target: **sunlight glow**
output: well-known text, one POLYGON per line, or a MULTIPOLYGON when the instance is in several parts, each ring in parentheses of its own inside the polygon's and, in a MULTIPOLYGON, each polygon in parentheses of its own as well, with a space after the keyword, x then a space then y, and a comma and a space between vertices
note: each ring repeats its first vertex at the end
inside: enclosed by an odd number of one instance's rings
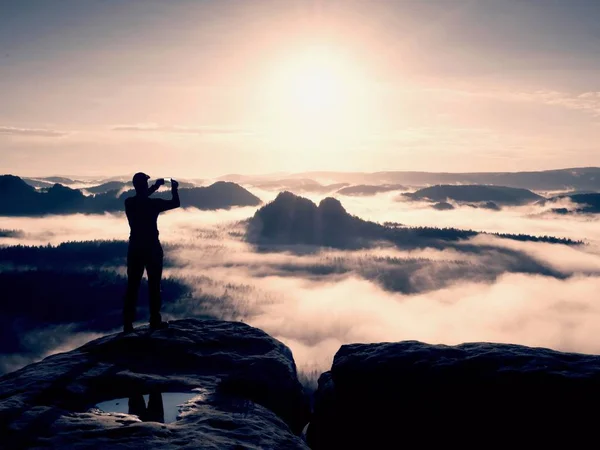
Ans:
POLYGON ((339 109, 351 93, 348 76, 340 65, 321 52, 314 52, 303 56, 292 62, 282 71, 281 78, 282 100, 288 103, 289 107, 297 109, 298 113, 323 116, 333 113, 339 113, 339 109))
POLYGON ((334 152, 363 135, 369 121, 369 85, 360 65, 348 58, 342 50, 324 45, 316 45, 292 52, 277 62, 271 76, 267 82, 265 102, 270 128, 268 133, 279 146, 289 148, 293 153, 300 149, 304 152, 309 152, 308 156, 316 156, 315 151, 334 152))

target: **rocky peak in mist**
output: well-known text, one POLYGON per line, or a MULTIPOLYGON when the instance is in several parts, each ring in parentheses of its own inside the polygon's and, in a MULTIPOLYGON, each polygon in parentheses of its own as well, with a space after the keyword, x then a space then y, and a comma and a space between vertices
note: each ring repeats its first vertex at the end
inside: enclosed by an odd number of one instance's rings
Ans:
POLYGON ((8 192, 15 195, 35 193, 35 189, 18 176, 8 174, 6 175, 0 175, 0 190, 4 192, 8 192))
POLYGON ((330 197, 328 197, 322 200, 321 200, 318 206, 318 210, 322 211, 322 214, 326 214, 332 216, 346 217, 348 214, 338 199, 330 197))
POLYGON ((328 197, 322 200, 318 206, 310 200, 286 191, 279 194, 275 200, 259 209, 250 221, 248 229, 248 237, 251 241, 287 244, 297 244, 320 245, 339 247, 351 245, 358 245, 364 238, 374 237, 376 232, 385 228, 375 223, 364 221, 347 213, 338 199, 328 197))
POLYGON ((338 199, 329 197, 320 201, 317 209, 320 216, 320 220, 325 232, 326 232, 328 228, 340 230, 346 230, 353 225, 357 225, 361 219, 351 216, 342 205, 338 199))
MULTIPOLYGON (((572 209, 564 208, 557 208, 552 211, 563 214, 572 213, 581 213, 585 214, 594 213, 592 214, 600 213, 600 193, 593 192, 595 193, 585 193, 565 194, 548 199, 549 202, 555 202, 567 199, 576 206, 572 209)), ((541 204, 545 204, 546 200, 540 202, 541 204)))
POLYGON ((432 208, 441 211, 447 210, 451 210, 455 209, 453 205, 447 202, 438 202, 433 205, 432 208))
POLYGON ((2 175, 0 178, 0 214, 11 215, 15 215, 26 214, 30 211, 31 207, 37 207, 37 194, 34 188, 26 183, 19 177, 12 175, 2 175))
MULTIPOLYGON (((182 206, 187 207, 195 207, 199 209, 208 210, 226 209, 237 206, 257 206, 262 203, 259 198, 241 186, 232 182, 218 181, 206 187, 180 188, 179 193, 182 206)), ((171 194, 170 189, 163 188, 152 196, 158 198, 171 199, 171 194)), ((120 199, 124 200, 126 197, 134 195, 134 191, 129 191, 121 194, 120 199)))
MULTIPOLYGON (((387 226, 361 219, 348 213, 337 198, 324 198, 318 206, 312 201, 289 192, 282 192, 271 202, 259 209, 249 221, 247 229, 246 239, 251 243, 281 245, 286 246, 300 244, 348 249, 353 248, 364 248, 379 244, 393 245, 403 248, 419 248, 428 247, 444 249, 459 246, 465 252, 469 247, 461 244, 468 239, 478 235, 478 231, 452 228, 387 226)), ((539 241, 578 245, 580 242, 548 236, 540 237, 526 235, 502 234, 494 233, 497 237, 526 241, 539 241)))
POLYGON ((79 190, 70 188, 57 183, 52 186, 52 187, 42 191, 40 201, 42 205, 46 207, 49 213, 76 213, 85 211, 87 207, 87 197, 79 190))
POLYGON ((24 215, 32 213, 35 214, 42 209, 47 213, 58 213, 80 212, 85 206, 85 196, 78 190, 69 188, 60 184, 55 184, 48 188, 38 191, 19 177, 11 175, 0 176, 0 214, 13 215, 24 215))
POLYGON ((85 195, 81 191, 77 189, 73 189, 63 185, 56 183, 51 187, 43 190, 42 192, 51 197, 58 199, 72 200, 76 200, 85 198, 85 195))
POLYGON ((502 186, 474 185, 437 185, 418 190, 413 193, 408 193, 402 194, 406 197, 413 200, 425 200, 435 202, 447 202, 451 200, 458 202, 478 203, 491 202, 504 205, 520 205, 530 203, 544 199, 545 198, 529 190, 525 189, 502 186))

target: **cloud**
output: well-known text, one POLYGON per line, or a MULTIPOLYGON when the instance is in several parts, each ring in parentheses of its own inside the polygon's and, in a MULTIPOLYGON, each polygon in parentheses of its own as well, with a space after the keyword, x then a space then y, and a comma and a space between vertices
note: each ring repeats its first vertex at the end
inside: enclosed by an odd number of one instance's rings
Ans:
MULTIPOLYGON (((454 211, 438 212, 418 203, 394 201, 394 196, 384 194, 376 197, 344 199, 344 205, 363 218, 393 220, 414 225, 456 226, 483 230, 586 237, 590 245, 577 247, 505 240, 489 236, 478 236, 467 243, 479 251, 467 251, 459 246, 442 250, 426 248, 408 251, 392 247, 353 251, 327 249, 305 254, 257 249, 240 239, 243 229, 239 221, 252 215, 255 208, 243 208, 221 211, 177 210, 161 216, 161 240, 181 247, 167 250, 165 255, 177 264, 165 270, 165 277, 175 277, 192 287, 193 296, 175 304, 165 303, 165 317, 169 319, 204 314, 245 322, 261 328, 291 347, 300 371, 327 370, 336 351, 344 343, 392 341, 414 339, 435 343, 453 344, 468 341, 506 342, 584 352, 600 352, 600 339, 594 330, 600 327, 600 309, 595 301, 600 283, 600 230, 597 216, 540 216, 541 207, 532 205, 492 212, 464 207, 454 211), (563 277, 513 272, 515 253, 521 253, 559 272, 563 277)), ((122 214, 89 217, 81 215, 44 218, 8 218, 5 227, 26 230, 22 237, 0 240, 1 244, 59 242, 72 239, 127 238, 127 222, 122 214)), ((23 364, 18 355, 8 355, 2 365, 13 368, 23 364)), ((75 336, 74 340, 60 345, 62 350, 78 345, 88 336, 75 336)))
POLYGON ((476 90, 472 91, 454 90, 445 90, 445 92, 450 92, 459 95, 474 97, 487 98, 505 101, 531 103, 535 103, 552 106, 559 106, 568 109, 582 111, 589 114, 594 117, 600 117, 600 92, 593 91, 574 93, 552 90, 540 90, 522 91, 497 89, 498 90, 476 90))
POLYGON ((394 341, 414 339, 432 343, 455 344, 472 341, 504 342, 547 347, 569 351, 600 352, 600 340, 595 337, 594 329, 600 325, 600 311, 595 300, 600 277, 578 277, 562 280, 536 275, 506 274, 494 283, 476 283, 461 281, 447 288, 421 294, 409 295, 385 291, 375 283, 355 277, 327 284, 309 283, 305 281, 272 278, 268 280, 268 287, 287 293, 279 301, 261 305, 256 316, 250 319, 250 323, 265 330, 290 345, 301 367, 327 368, 335 351, 344 343, 394 341))
POLYGON ((172 125, 160 125, 152 123, 140 124, 114 126, 111 130, 113 131, 130 132, 156 132, 163 133, 184 134, 207 135, 249 135, 254 134, 247 130, 230 127, 208 126, 191 127, 172 125))
POLYGON ((590 114, 594 117, 600 117, 600 92, 586 92, 578 94, 571 94, 557 91, 539 90, 533 92, 517 93, 513 94, 516 100, 531 101, 542 103, 548 105, 552 105, 561 106, 568 109, 583 111, 590 114))
POLYGON ((27 136, 50 137, 62 137, 71 134, 68 132, 45 129, 26 128, 22 128, 5 126, 0 126, 0 135, 8 135, 27 136))
MULTIPOLYGON (((29 353, 18 353, 0 354, 0 374, 8 373, 12 371, 17 370, 26 365, 57 353, 66 352, 83 345, 92 340, 103 336, 103 333, 93 332, 78 332, 75 324, 64 324, 60 325, 53 325, 37 329, 21 336, 21 345, 22 349, 28 349, 29 353)), ((120 331, 115 328, 114 332, 120 331)))
MULTIPOLYGON (((196 287, 196 295, 204 295, 212 305, 205 312, 231 319, 242 318, 252 325, 263 329, 291 347, 299 367, 303 371, 326 370, 340 345, 353 342, 373 342, 417 339, 433 343, 454 344, 467 341, 505 342, 584 352, 600 352, 600 342, 591 332, 600 322, 600 311, 595 304, 595 293, 600 285, 600 254, 594 244, 577 247, 505 240, 489 236, 476 237, 470 243, 481 248, 481 253, 462 253, 459 249, 445 250, 423 249, 409 252, 393 248, 352 251, 324 250, 315 254, 299 255, 290 253, 256 252, 249 246, 227 236, 226 228, 221 225, 218 232, 205 228, 198 241, 172 255, 182 263, 181 275, 196 287), (511 261, 489 247, 508 248, 525 254, 565 274, 564 279, 535 274, 509 273, 511 261), (402 276, 423 290, 411 293, 394 291, 381 282, 390 274, 396 279, 402 276), (500 275, 494 279, 469 276, 480 271, 484 274, 493 270, 500 275), (193 274, 202 274, 201 278, 193 279, 193 274)), ((509 209, 493 214, 465 208, 447 218, 466 224, 474 220, 483 228, 496 227, 524 232, 532 230, 544 234, 564 231, 597 239, 600 234, 587 232, 597 227, 597 218, 531 217, 534 207, 509 209)), ((443 213, 427 210, 420 220, 426 222, 441 218, 443 213)), ((383 197, 372 201, 362 200, 364 209, 378 206, 383 197)), ((406 214, 410 205, 406 204, 400 214, 406 214)), ((416 207, 413 220, 421 213, 416 207)))

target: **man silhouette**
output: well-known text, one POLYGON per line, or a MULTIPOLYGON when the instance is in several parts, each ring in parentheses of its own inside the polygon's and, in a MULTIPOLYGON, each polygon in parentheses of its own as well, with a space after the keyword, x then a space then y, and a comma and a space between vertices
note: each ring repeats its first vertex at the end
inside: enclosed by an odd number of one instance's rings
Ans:
POLYGON ((159 239, 157 224, 158 215, 162 212, 179 207, 180 203, 178 191, 178 184, 175 180, 171 180, 172 194, 171 200, 148 198, 164 183, 164 179, 158 179, 153 186, 148 187, 149 176, 144 173, 140 172, 134 175, 133 180, 136 195, 125 200, 125 209, 130 228, 130 233, 127 260, 127 271, 128 281, 123 310, 124 332, 132 332, 140 283, 145 269, 148 277, 150 320, 150 328, 154 330, 168 327, 167 323, 162 321, 160 312, 161 304, 160 287, 163 265, 163 251, 159 239))

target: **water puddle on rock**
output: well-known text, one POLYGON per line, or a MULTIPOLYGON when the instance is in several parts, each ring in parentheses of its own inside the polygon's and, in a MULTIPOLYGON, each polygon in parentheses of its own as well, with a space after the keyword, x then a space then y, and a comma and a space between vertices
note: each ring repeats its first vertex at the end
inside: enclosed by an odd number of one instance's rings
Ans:
POLYGON ((143 395, 139 394, 126 398, 115 399, 103 402, 97 404, 95 407, 107 413, 122 413, 136 415, 144 422, 151 421, 165 423, 171 423, 176 421, 183 405, 190 400, 203 394, 198 391, 190 392, 160 392, 143 395))

